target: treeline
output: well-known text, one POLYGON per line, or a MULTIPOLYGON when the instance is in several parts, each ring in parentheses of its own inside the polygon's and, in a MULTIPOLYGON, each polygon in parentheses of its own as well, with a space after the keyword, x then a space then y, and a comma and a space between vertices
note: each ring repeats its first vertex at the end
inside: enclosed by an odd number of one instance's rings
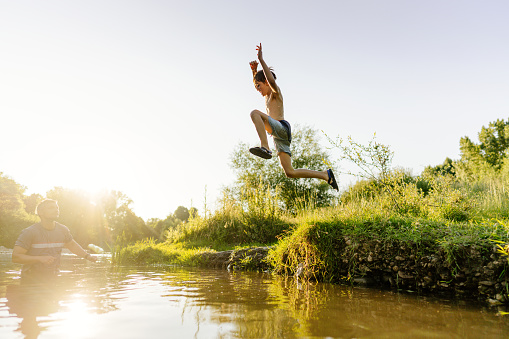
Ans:
POLYGON ((128 243, 149 238, 156 239, 163 239, 167 231, 188 220, 190 215, 197 212, 195 208, 190 209, 180 206, 164 220, 158 219, 151 219, 146 222, 135 214, 131 208, 132 200, 122 193, 117 191, 107 191, 94 195, 84 191, 56 187, 48 192, 45 197, 38 194, 27 195, 25 187, 0 172, 0 246, 12 248, 21 231, 30 225, 39 221, 35 213, 36 205, 45 198, 57 200, 60 207, 60 215, 58 222, 68 226, 76 240, 83 246, 93 243, 107 249, 117 243, 128 243))

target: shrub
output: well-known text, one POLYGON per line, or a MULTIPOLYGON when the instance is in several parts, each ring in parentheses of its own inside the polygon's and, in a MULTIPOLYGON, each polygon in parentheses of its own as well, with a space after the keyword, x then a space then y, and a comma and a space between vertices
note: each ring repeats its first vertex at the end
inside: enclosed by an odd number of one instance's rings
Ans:
POLYGON ((260 243, 265 244, 275 242, 278 235, 288 229, 289 223, 285 220, 283 212, 278 204, 278 200, 273 190, 259 182, 257 186, 246 184, 241 191, 240 200, 236 199, 225 190, 218 209, 209 217, 203 218, 198 216, 191 218, 188 223, 179 225, 176 229, 168 231, 168 242, 196 241, 207 242, 214 246, 220 246, 225 244, 236 245, 251 243, 260 243))

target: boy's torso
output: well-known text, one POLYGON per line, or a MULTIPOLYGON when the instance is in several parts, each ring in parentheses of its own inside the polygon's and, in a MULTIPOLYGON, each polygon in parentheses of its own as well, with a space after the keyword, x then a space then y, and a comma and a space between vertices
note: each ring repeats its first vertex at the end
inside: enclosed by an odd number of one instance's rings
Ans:
POLYGON ((277 120, 283 120, 284 118, 284 114, 283 99, 281 91, 278 86, 277 88, 277 92, 272 92, 268 95, 265 98, 267 114, 271 117, 277 120))

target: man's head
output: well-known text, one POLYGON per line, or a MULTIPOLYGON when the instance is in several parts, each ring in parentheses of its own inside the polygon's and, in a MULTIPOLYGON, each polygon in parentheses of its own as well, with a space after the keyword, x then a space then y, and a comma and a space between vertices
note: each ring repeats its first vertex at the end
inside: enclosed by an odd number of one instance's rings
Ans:
POLYGON ((41 219, 42 220, 44 219, 53 221, 57 219, 59 215, 59 207, 56 200, 48 199, 46 199, 37 205, 36 212, 41 219))

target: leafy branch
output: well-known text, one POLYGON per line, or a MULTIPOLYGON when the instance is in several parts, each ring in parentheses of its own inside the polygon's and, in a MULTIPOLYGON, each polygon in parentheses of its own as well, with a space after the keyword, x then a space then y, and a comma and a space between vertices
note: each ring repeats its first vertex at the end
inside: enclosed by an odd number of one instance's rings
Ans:
POLYGON ((346 160, 356 165, 361 171, 355 173, 351 171, 341 172, 343 174, 351 175, 362 178, 374 180, 380 184, 389 195, 396 208, 400 210, 398 202, 394 195, 394 190, 390 178, 392 161, 394 153, 389 146, 378 142, 376 139, 376 132, 366 146, 356 141, 349 135, 346 140, 338 137, 335 139, 330 138, 326 133, 322 131, 333 147, 339 149, 341 152, 340 160, 346 160))

